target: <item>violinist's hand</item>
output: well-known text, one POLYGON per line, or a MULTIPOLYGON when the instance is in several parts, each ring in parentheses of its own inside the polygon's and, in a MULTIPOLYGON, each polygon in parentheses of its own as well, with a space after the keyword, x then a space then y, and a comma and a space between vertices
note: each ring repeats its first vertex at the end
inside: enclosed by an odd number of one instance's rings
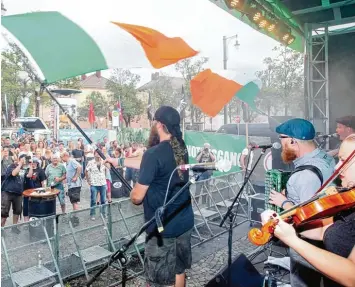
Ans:
POLYGON ((269 203, 276 205, 276 206, 281 207, 282 203, 286 200, 287 200, 286 195, 285 197, 285 193, 283 190, 281 193, 274 190, 273 189, 270 193, 270 196, 269 203))
POLYGON ((265 210, 265 211, 261 213, 261 217, 262 225, 264 225, 271 219, 276 217, 278 215, 274 212, 276 211, 270 210, 265 210))
POLYGON ((278 222, 275 228, 274 235, 282 241, 287 245, 291 247, 292 247, 292 242, 295 242, 295 238, 296 240, 298 238, 295 230, 293 226, 285 222, 281 219, 278 216, 277 218, 278 222))

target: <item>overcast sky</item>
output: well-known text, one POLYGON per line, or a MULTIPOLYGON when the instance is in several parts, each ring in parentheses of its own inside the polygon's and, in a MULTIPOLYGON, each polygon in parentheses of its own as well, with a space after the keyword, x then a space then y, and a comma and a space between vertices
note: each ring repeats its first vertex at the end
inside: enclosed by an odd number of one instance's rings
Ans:
MULTIPOLYGON (((201 56, 209 57, 207 68, 223 69, 223 46, 222 37, 238 34, 239 48, 235 50, 232 39, 228 46, 228 68, 237 71, 240 76, 240 82, 244 83, 255 78, 255 72, 263 68, 262 60, 266 57, 273 56, 272 48, 277 45, 276 41, 256 31, 207 0, 87 0, 3 0, 8 15, 41 10, 54 10, 73 13, 79 13, 86 16, 89 21, 102 18, 121 22, 148 26, 158 30, 168 36, 179 36, 186 40, 193 48, 199 51, 201 56)), ((150 70, 141 70, 137 72, 142 76, 141 84, 150 80, 150 70)), ((172 75, 178 76, 173 67, 163 69, 163 71, 172 75)), ((104 75, 108 77, 109 73, 105 71, 104 75)))

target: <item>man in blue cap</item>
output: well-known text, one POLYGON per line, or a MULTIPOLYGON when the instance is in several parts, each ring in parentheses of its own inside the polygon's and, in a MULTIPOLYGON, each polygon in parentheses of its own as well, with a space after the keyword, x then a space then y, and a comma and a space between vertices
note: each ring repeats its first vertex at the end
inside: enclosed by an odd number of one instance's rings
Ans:
MULTIPOLYGON (((315 130, 313 124, 306 120, 297 118, 286 121, 275 129, 278 134, 282 145, 282 158, 285 163, 293 163, 295 168, 287 183, 285 193, 279 193, 273 190, 270 194, 270 203, 274 204, 286 210, 297 204, 304 202, 312 197, 326 180, 332 175, 335 165, 334 159, 325 152, 317 148, 314 142, 315 134, 315 130)), ((321 275, 299 255, 294 250, 290 249, 291 265, 291 283, 292 287, 320 286, 321 275)), ((313 245, 319 245, 318 243, 310 241, 313 245)))

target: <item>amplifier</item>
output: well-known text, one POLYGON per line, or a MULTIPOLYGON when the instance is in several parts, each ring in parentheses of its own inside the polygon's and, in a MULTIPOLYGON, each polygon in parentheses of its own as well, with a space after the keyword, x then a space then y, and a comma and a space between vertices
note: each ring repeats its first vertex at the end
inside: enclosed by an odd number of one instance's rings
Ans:
POLYGON ((264 210, 265 204, 265 194, 259 193, 257 193, 248 197, 249 205, 249 210, 248 212, 249 216, 249 220, 252 222, 256 222, 260 223, 261 221, 261 214, 265 209, 264 210))

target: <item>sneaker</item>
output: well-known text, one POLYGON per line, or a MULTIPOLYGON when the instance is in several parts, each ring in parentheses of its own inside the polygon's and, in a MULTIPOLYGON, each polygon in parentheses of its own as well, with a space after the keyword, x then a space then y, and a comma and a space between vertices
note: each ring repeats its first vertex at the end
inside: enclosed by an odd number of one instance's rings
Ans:
POLYGON ((95 217, 91 217, 91 220, 94 221, 95 221, 95 217))

